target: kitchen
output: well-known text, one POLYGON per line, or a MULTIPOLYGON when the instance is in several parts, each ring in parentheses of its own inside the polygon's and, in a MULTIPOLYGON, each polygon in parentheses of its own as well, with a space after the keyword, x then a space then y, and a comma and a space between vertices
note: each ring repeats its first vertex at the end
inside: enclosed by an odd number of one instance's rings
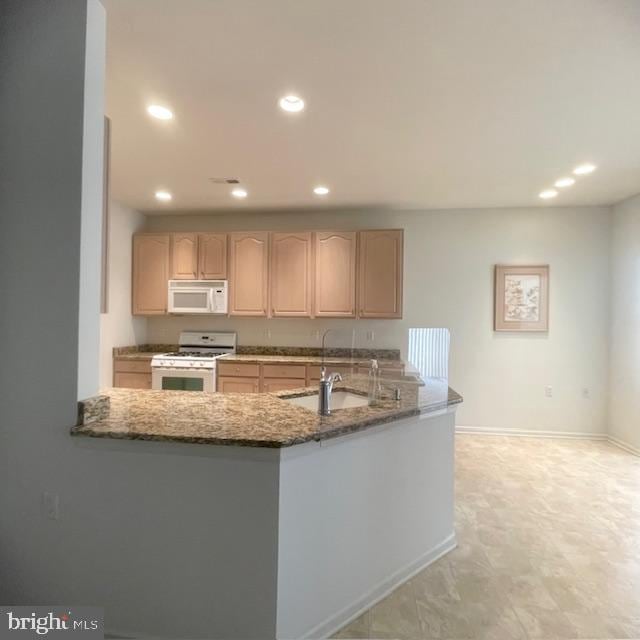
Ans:
MULTIPOLYGON (((172 314, 184 317, 185 324, 193 316, 200 316, 213 321, 228 317, 299 318, 362 318, 393 319, 402 317, 403 230, 376 230, 370 231, 245 233, 142 233, 133 236, 132 293, 132 315, 157 316, 172 314)), ((319 356, 336 341, 335 329, 327 342, 318 348, 294 349, 285 344, 271 351, 263 345, 252 349, 242 345, 239 352, 245 355, 257 352, 268 357, 254 361, 262 368, 237 366, 231 367, 222 362, 215 368, 216 359, 185 359, 184 353, 205 346, 206 336, 193 336, 181 335, 179 348, 168 344, 163 350, 171 354, 144 355, 146 347, 137 348, 134 363, 128 346, 122 345, 114 350, 113 386, 132 386, 137 388, 176 389, 177 377, 171 378, 174 386, 167 386, 172 366, 179 357, 180 369, 191 368, 189 388, 204 391, 269 391, 300 387, 300 379, 308 385, 319 382, 319 356), (269 356, 279 356, 279 368, 270 365, 269 356), (317 359, 304 359, 305 353, 317 359), (287 361, 283 351, 293 357, 287 361)), ((364 361, 351 362, 352 351, 345 349, 341 354, 348 358, 343 362, 334 360, 330 363, 345 370, 351 365, 362 368, 368 364, 370 352, 383 361, 380 368, 399 367, 399 350, 364 350, 364 361)), ((236 336, 229 335, 225 342, 211 343, 210 354, 236 353, 236 336)))
POLYGON ((639 394, 640 135, 639 118, 640 4, 627 0, 518 3, 429 0, 271 0, 6 0, 0 4, 0 76, 12 89, 0 98, 0 301, 0 511, 0 626, 17 617, 79 612, 90 606, 108 639, 397 638, 401 640, 635 638, 640 637, 639 394))

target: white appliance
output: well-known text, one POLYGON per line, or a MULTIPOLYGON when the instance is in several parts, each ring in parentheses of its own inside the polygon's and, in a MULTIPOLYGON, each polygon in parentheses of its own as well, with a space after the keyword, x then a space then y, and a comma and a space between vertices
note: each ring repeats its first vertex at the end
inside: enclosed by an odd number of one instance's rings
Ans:
POLYGON ((215 332, 185 331, 180 333, 179 342, 179 351, 157 355, 152 358, 152 388, 159 390, 204 391, 211 392, 216 391, 216 359, 224 355, 236 352, 236 332, 215 332))
POLYGON ((226 280, 169 280, 168 287, 168 313, 191 314, 228 314, 228 284, 226 280))

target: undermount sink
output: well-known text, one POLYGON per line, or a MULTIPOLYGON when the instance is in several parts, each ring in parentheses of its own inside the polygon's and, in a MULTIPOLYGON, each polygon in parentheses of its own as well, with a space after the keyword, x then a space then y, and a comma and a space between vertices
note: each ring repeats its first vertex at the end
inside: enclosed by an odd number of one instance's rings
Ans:
MULTIPOLYGON (((345 391, 336 391, 331 394, 330 399, 330 407, 332 411, 334 410, 359 407, 368 405, 368 397, 345 391)), ((285 401, 315 412, 318 410, 318 393, 311 395, 287 398, 281 398, 285 401)))

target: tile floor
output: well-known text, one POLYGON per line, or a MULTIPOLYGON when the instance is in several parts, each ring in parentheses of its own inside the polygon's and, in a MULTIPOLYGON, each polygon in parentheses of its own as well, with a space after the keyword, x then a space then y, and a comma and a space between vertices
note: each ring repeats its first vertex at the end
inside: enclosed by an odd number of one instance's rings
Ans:
POLYGON ((335 638, 462 639, 474 638, 491 640, 640 638, 640 459, 607 443, 593 441, 459 435, 456 444, 456 516, 457 548, 410 580, 338 633, 335 638))

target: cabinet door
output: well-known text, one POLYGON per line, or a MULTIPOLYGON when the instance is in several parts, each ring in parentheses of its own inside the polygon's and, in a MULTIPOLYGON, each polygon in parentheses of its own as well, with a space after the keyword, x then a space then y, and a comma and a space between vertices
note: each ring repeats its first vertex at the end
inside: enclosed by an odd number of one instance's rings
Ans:
POLYGON ((166 234, 143 234, 134 236, 133 241, 133 276, 132 299, 132 314, 137 315, 155 315, 167 313, 170 243, 170 236, 166 234))
POLYGON ((276 378, 263 378, 262 391, 265 392, 273 392, 291 389, 303 388, 306 384, 304 379, 276 378))
POLYGON ((139 373, 115 372, 114 377, 114 387, 125 388, 147 389, 151 389, 152 385, 152 378, 151 374, 139 373))
POLYGON ((193 233, 187 234, 172 234, 172 239, 171 278, 193 280, 198 278, 198 239, 197 234, 193 233))
POLYGON ((359 302, 358 306, 359 316, 363 318, 402 318, 403 254, 403 230, 372 230, 359 232, 359 252, 358 279, 359 285, 358 292, 359 302))
POLYGON ((268 308, 268 232, 240 232, 230 234, 229 293, 229 315, 246 316, 266 316, 268 308))
POLYGON ((255 378, 231 377, 223 377, 219 376, 217 380, 217 391, 221 392, 254 393, 259 392, 259 379, 255 378))
POLYGON ((312 312, 312 241, 310 232, 298 233, 272 233, 270 282, 271 300, 271 316, 276 317, 310 317, 312 312))
POLYGON ((198 250, 199 278, 204 279, 218 280, 227 278, 227 234, 221 233, 211 233, 207 234, 199 234, 198 241, 198 250))
POLYGON ((315 233, 315 295, 314 314, 319 317, 354 317, 356 310, 356 232, 324 232, 315 233))

